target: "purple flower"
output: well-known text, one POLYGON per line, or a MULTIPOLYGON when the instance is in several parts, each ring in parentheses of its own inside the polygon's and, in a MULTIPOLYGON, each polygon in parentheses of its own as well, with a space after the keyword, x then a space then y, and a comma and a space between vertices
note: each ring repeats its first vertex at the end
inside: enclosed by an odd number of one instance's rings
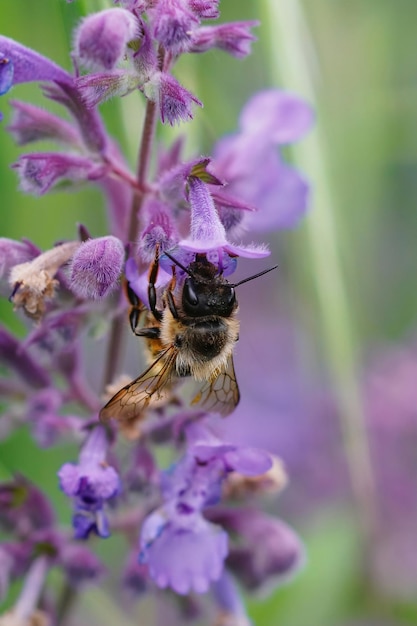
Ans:
POLYGON ((220 626, 250 626, 250 622, 245 610, 241 595, 231 575, 225 570, 220 579, 216 581, 212 584, 212 594, 220 611, 215 622, 220 626))
POLYGON ((110 72, 90 74, 76 78, 76 84, 84 104, 89 110, 111 98, 116 96, 123 97, 139 87, 140 81, 138 77, 135 73, 117 69, 110 72))
POLYGON ((227 560, 227 566, 248 590, 256 590, 268 588, 274 588, 285 581, 302 567, 305 561, 304 549, 300 540, 294 531, 282 521, 251 508, 221 510, 210 512, 210 519, 220 524, 229 532, 233 538, 227 560))
POLYGON ((16 101, 9 102, 13 106, 15 113, 12 122, 7 128, 14 138, 17 144, 21 146, 37 141, 49 139, 57 142, 69 147, 74 147, 78 149, 82 146, 82 140, 80 134, 73 125, 57 116, 39 107, 24 102, 16 101))
POLYGON ((198 20, 194 12, 187 7, 187 3, 182 0, 166 0, 163 2, 159 2, 151 14, 151 20, 153 28, 153 36, 166 50, 170 51, 173 55, 177 55, 187 50, 192 40, 191 37, 192 30, 198 25, 198 20))
POLYGON ((224 227, 220 220, 208 187, 201 179, 191 175, 188 180, 189 190, 189 200, 191 211, 191 219, 190 234, 188 238, 180 241, 178 245, 185 250, 195 252, 204 252, 217 251, 220 261, 224 252, 233 256, 240 256, 250 258, 262 258, 269 255, 269 251, 262 245, 257 246, 253 245, 249 246, 237 245, 232 243, 227 240, 226 232, 224 227))
POLYGON ((169 586, 179 593, 185 594, 192 590, 201 593, 206 591, 212 581, 219 578, 223 570, 223 563, 228 551, 228 543, 227 536, 220 527, 210 523, 202 516, 202 510, 217 503, 221 496, 221 486, 228 473, 234 471, 249 475, 266 472, 271 466, 271 461, 268 455, 259 450, 237 446, 223 442, 201 425, 192 425, 186 430, 189 447, 186 455, 163 476, 161 482, 161 490, 164 501, 163 506, 146 519, 141 530, 141 560, 148 564, 150 575, 159 587, 169 586))
POLYGON ((59 410, 63 402, 62 393, 51 387, 42 390, 36 393, 30 394, 27 410, 27 414, 28 420, 32 427, 33 434, 40 447, 49 447, 57 442, 59 438, 70 435, 74 436, 80 434, 85 421, 78 417, 67 415, 60 415, 59 410))
MULTIPOLYGON (((147 270, 140 275, 135 261, 133 258, 129 258, 126 262, 125 267, 125 274, 131 288, 138 297, 140 301, 144 303, 147 308, 150 308, 148 296, 149 274, 147 270)), ((155 286, 157 290, 167 285, 172 277, 172 274, 160 266, 155 286)), ((172 265, 171 261, 168 262, 172 265)))
POLYGON ((147 566, 139 562, 138 563, 137 551, 135 550, 130 552, 123 569, 122 578, 123 586, 127 591, 136 596, 141 595, 148 589, 148 581, 149 575, 147 566))
POLYGON ((74 46, 74 54, 86 68, 97 71, 113 69, 125 55, 127 43, 138 35, 138 21, 132 13, 122 8, 111 8, 89 15, 83 19, 75 33, 74 46))
POLYGON ((225 138, 216 144, 214 151, 213 169, 218 176, 228 181, 228 185, 225 196, 229 194, 257 208, 256 212, 243 211, 236 221, 240 227, 251 232, 267 232, 272 229, 294 227, 307 209, 308 185, 302 176, 293 168, 283 163, 275 146, 289 143, 300 139, 311 127, 314 116, 310 107, 294 95, 276 90, 266 90, 258 93, 248 102, 241 113, 239 133, 225 138))
POLYGON ((0 35, 0 58, 9 60, 7 65, 3 64, 3 72, 9 73, 8 65, 12 63, 13 69, 13 84, 23 83, 37 81, 56 81, 71 84, 72 78, 70 74, 49 59, 26 47, 10 38, 0 35))
POLYGON ((123 243, 113 235, 94 239, 90 239, 82 243, 72 258, 70 274, 70 288, 79 298, 92 299, 104 298, 116 287, 123 267, 125 253, 123 243))
POLYGON ((97 584, 106 572, 104 565, 92 551, 84 545, 73 543, 67 543, 61 551, 60 558, 60 564, 63 568, 66 575, 71 586, 78 589, 83 588, 89 584, 97 584))
POLYGON ((218 48, 238 58, 242 58, 251 53, 251 44, 256 38, 250 31, 250 29, 260 24, 255 21, 248 21, 246 22, 235 22, 222 24, 214 26, 208 26, 199 28, 193 31, 192 36, 192 42, 190 48, 190 52, 201 53, 213 48, 218 48))
POLYGON ((50 188, 64 181, 72 183, 89 180, 95 180, 104 176, 106 172, 106 166, 96 163, 90 158, 82 156, 60 153, 33 153, 31 154, 21 155, 18 160, 13 166, 17 171, 19 176, 21 189, 25 192, 37 195, 42 195, 49 191, 50 188))
POLYGON ((67 463, 62 466, 58 473, 61 488, 66 495, 74 499, 75 511, 73 518, 73 525, 76 539, 86 539, 92 531, 104 538, 109 536, 108 522, 103 508, 105 502, 114 497, 120 491, 120 482, 119 477, 115 469, 107 464, 106 459, 108 445, 106 431, 100 426, 96 426, 91 432, 80 453, 78 464, 67 463))
MULTIPOLYGON (((180 594, 186 594, 192 591, 199 593, 206 593, 212 581, 217 580, 223 571, 223 564, 228 552, 226 533, 219 527, 206 521, 203 517, 195 515, 190 518, 183 515, 180 521, 187 522, 183 525, 177 521, 165 524, 153 541, 147 544, 142 543, 141 558, 148 563, 149 573, 158 587, 163 588, 169 587, 180 594)), ((149 524, 153 522, 152 516, 146 521, 142 530, 142 537, 146 534, 149 524)))
POLYGON ((45 495, 32 483, 22 476, 18 475, 13 481, 0 484, 0 521, 3 528, 14 533, 14 535, 20 538, 32 538, 36 530, 49 528, 55 523, 55 518, 51 505, 45 495))
POLYGON ((172 126, 183 121, 187 121, 193 118, 192 111, 192 105, 196 104, 199 106, 204 106, 193 94, 180 85, 178 81, 171 75, 163 72, 155 72, 147 83, 142 87, 147 98, 156 102, 159 109, 161 120, 163 123, 167 122, 172 126))
POLYGON ((142 208, 142 221, 145 225, 139 237, 139 253, 144 262, 154 261, 157 245, 160 251, 169 250, 175 246, 179 239, 176 225, 168 205, 154 198, 150 197, 145 202, 142 208))

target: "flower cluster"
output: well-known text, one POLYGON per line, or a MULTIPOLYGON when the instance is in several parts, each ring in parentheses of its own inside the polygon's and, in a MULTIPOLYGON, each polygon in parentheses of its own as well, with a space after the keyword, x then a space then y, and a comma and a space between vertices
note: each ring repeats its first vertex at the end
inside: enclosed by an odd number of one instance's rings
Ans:
MULTIPOLYGON (((129 546, 121 579, 125 587, 138 594, 166 587, 181 595, 211 593, 217 623, 249 624, 236 582, 251 590, 279 582, 302 563, 302 545, 291 527, 259 510, 266 493, 278 493, 285 481, 278 461, 265 451, 227 441, 219 432, 218 414, 229 414, 240 401, 232 354, 239 334, 235 286, 247 281, 229 282, 239 258, 260 259, 270 254, 265 244, 248 242, 247 235, 295 226, 308 207, 308 186, 303 176, 283 160, 277 148, 302 138, 312 124, 312 109, 293 94, 266 88, 244 106, 237 131, 213 145, 213 157, 199 155, 185 160, 182 139, 165 148, 154 148, 156 121, 172 125, 192 119, 200 100, 173 76, 174 63, 183 55, 218 49, 241 59, 250 52, 256 21, 210 25, 219 15, 219 0, 119 0, 114 7, 86 16, 75 29, 72 54, 73 74, 12 39, 0 35, 0 94, 6 94, 18 83, 41 81, 45 97, 66 109, 69 120, 29 103, 12 100, 13 118, 6 128, 20 147, 46 139, 59 145, 56 151, 23 153, 14 165, 22 192, 42 196, 56 187, 95 184, 101 189, 108 209, 108 234, 94 237, 83 224, 71 241, 60 241, 44 252, 29 240, 0 239, 0 290, 28 322, 28 333, 22 340, 0 327, 1 390, 8 407, 2 419, 2 437, 21 424, 28 424, 36 443, 45 448, 65 438, 81 445, 77 462, 65 462, 58 472, 57 483, 72 505, 72 531, 60 527, 45 494, 21 475, 0 486, 0 522, 11 539, 0 545, 0 595, 5 596, 10 580, 26 578, 12 615, 19 625, 35 619, 46 575, 52 566, 64 572, 66 588, 78 590, 84 582, 97 583, 106 569, 83 541, 122 533, 129 546), (118 144, 107 132, 97 107, 107 98, 127 95, 137 91, 147 106, 136 173, 131 171, 118 144), (134 381, 117 379, 121 348, 120 335, 129 318, 134 333, 145 338, 149 368, 134 381), (104 319, 109 346, 103 360, 85 331, 104 319), (192 378, 199 386, 190 406, 180 382, 192 378), (159 444, 170 445, 172 465, 160 468, 159 444), (102 386, 94 378, 102 359, 102 386), (127 456, 123 435, 132 439, 127 456), (129 303, 120 286, 125 285, 129 303)), ((194 609, 198 614, 207 607, 196 599, 194 609)), ((52 614, 63 600, 52 600, 52 614)))

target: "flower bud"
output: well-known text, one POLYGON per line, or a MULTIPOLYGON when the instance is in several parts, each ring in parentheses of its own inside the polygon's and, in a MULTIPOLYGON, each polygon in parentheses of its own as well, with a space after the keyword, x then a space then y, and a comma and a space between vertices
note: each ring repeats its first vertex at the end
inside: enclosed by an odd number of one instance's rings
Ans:
POLYGON ((74 53, 85 67, 94 71, 109 70, 113 69, 124 56, 128 42, 137 36, 138 22, 133 14, 123 8, 112 8, 91 14, 84 19, 75 34, 74 53))
POLYGON ((192 44, 190 48, 190 52, 201 53, 213 48, 220 49, 238 58, 242 58, 250 54, 251 44, 256 38, 250 31, 251 28, 259 24, 255 21, 242 22, 244 21, 197 28, 192 35, 192 44))
POLYGON ((195 14, 186 7, 184 2, 177 0, 165 0, 165 2, 159 2, 151 18, 153 27, 153 34, 156 39, 165 49, 170 51, 174 56, 186 51, 191 43, 191 32, 198 24, 198 20, 195 14))
POLYGON ((193 102, 199 106, 203 106, 201 102, 190 92, 180 85, 174 77, 166 73, 160 72, 156 72, 148 82, 144 86, 144 92, 147 98, 157 103, 160 111, 161 120, 163 123, 167 122, 172 126, 182 121, 187 121, 193 118, 191 111, 193 102))
POLYGON ((82 142, 79 134, 73 125, 57 116, 39 107, 20 101, 10 101, 15 111, 12 123, 6 128, 12 135, 19 146, 41 140, 49 139, 63 144, 69 146, 79 147, 82 142))
POLYGON ((22 191, 36 195, 42 195, 48 192, 51 187, 65 180, 70 183, 101 178, 106 172, 105 166, 95 163, 92 159, 82 156, 72 154, 56 153, 33 153, 21 155, 18 160, 12 167, 17 170, 20 181, 20 187, 22 191))
POLYGON ((122 242, 114 236, 100 237, 102 238, 91 239, 81 244, 73 258, 70 275, 70 287, 74 294, 81 298, 88 299, 99 299, 104 297, 116 287, 118 280, 123 268, 124 258, 124 248, 122 242))

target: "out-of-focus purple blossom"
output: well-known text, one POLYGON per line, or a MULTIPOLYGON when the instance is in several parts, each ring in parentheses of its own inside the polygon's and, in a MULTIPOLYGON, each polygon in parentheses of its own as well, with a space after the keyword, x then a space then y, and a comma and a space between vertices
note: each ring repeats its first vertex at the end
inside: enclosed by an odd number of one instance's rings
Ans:
POLYGON ((216 626, 252 626, 246 612, 241 595, 235 582, 229 572, 224 571, 220 579, 213 582, 211 591, 219 611, 216 620, 216 626))
POLYGON ((277 146, 297 141, 310 129, 313 121, 312 109, 304 102, 292 94, 276 90, 267 90, 257 94, 245 105, 240 118, 240 132, 220 140, 214 148, 213 171, 229 182, 225 195, 230 194, 257 208, 256 212, 241 212, 240 228, 252 232, 265 232, 278 228, 287 228, 295 226, 307 209, 308 186, 302 175, 293 168, 282 162, 277 150, 277 146))
POLYGON ((414 598, 417 590, 417 555, 414 549, 417 518, 417 496, 415 481, 417 470, 416 452, 417 440, 417 387, 415 383, 417 374, 417 344, 415 338, 406 345, 376 350, 363 375, 363 399, 374 472, 374 478, 377 491, 376 498, 379 516, 374 548, 374 575, 380 588, 386 593, 397 598, 414 598))
POLYGON ((207 26, 196 29, 192 32, 192 42, 189 49, 190 52, 199 53, 205 52, 213 48, 218 48, 238 58, 243 58, 251 53, 251 43, 257 39, 251 32, 252 28, 260 24, 256 21, 248 21, 246 22, 236 22, 221 24, 214 26, 207 26))
POLYGON ((87 299, 100 299, 108 295, 116 286, 123 268, 125 252, 122 242, 113 235, 99 238, 90 239, 82 243, 72 258, 70 273, 70 288, 77 297, 87 299))
POLYGON ((145 520, 141 533, 141 560, 148 564, 150 575, 159 587, 170 587, 182 595, 192 590, 201 593, 207 591, 211 581, 216 580, 220 577, 227 552, 227 536, 220 527, 210 523, 202 517, 202 510, 217 503, 221 496, 221 484, 229 472, 236 471, 251 475, 264 472, 271 467, 270 458, 264 452, 245 447, 235 446, 221 441, 203 426, 189 426, 187 434, 189 445, 187 454, 163 476, 160 486, 165 504, 145 520))
POLYGON ((208 522, 200 515, 191 515, 185 512, 176 516, 180 519, 168 522, 162 518, 162 525, 157 525, 161 520, 160 514, 154 514, 147 518, 142 528, 141 539, 141 560, 147 563, 151 577, 160 588, 170 587, 179 594, 186 594, 192 591, 199 593, 205 593, 209 588, 211 581, 218 579, 222 573, 224 560, 227 554, 227 535, 221 528, 208 522), (155 521, 155 515, 159 515, 155 521), (153 527, 151 532, 149 526, 153 527))
POLYGON ((159 2, 154 9, 150 12, 150 16, 152 27, 152 33, 155 39, 167 50, 175 56, 188 50, 191 42, 191 34, 193 30, 199 23, 195 13, 191 11, 184 0, 165 0, 165 2, 159 2))
POLYGON ((17 171, 20 181, 20 187, 24 192, 36 195, 42 195, 49 191, 50 188, 64 181, 70 183, 77 183, 81 181, 94 180, 101 178, 106 174, 107 168, 102 164, 94 162, 90 158, 73 154, 57 153, 48 153, 33 153, 20 156, 18 160, 13 166, 17 171))
POLYGON ((143 90, 147 98, 156 103, 159 110, 162 123, 168 123, 172 126, 183 121, 187 121, 193 118, 192 111, 192 104, 203 106, 202 102, 186 89, 170 74, 163 72, 155 72, 147 83, 143 86, 143 90))
POLYGON ((27 410, 27 418, 32 427, 32 431, 35 439, 41 447, 49 447, 53 445, 61 438, 70 435, 76 438, 81 432, 84 422, 81 418, 75 416, 65 415, 60 415, 59 410, 63 402, 62 394, 57 390, 53 388, 47 388, 30 395, 27 410))
POLYGON ((107 464, 106 458, 108 446, 107 435, 103 427, 97 425, 91 432, 80 453, 78 464, 68 463, 62 466, 58 473, 61 488, 66 495, 74 499, 75 511, 73 518, 73 525, 76 539, 86 539, 92 531, 104 538, 110 536, 107 519, 103 508, 106 501, 114 497, 120 491, 120 482, 119 477, 115 469, 107 464))
POLYGON ((198 423, 191 423, 186 430, 187 439, 190 449, 190 454, 200 463, 207 464, 218 459, 222 460, 224 473, 236 472, 244 476, 256 476, 261 475, 271 469, 272 465, 271 455, 260 449, 242 445, 233 444, 221 439, 211 430, 208 427, 198 423))
POLYGON ((137 445, 132 457, 131 464, 124 476, 124 483, 126 490, 139 493, 151 493, 154 488, 158 485, 158 480, 159 474, 156 463, 150 450, 145 445, 137 445))
POLYGON ((97 584, 106 573, 106 569, 100 560, 87 546, 77 543, 68 543, 62 550, 60 556, 60 564, 63 568, 71 587, 82 588, 89 584, 97 584))
POLYGON ((298 536, 287 524, 256 509, 242 508, 244 509, 222 509, 210 512, 210 519, 222 525, 231 535, 235 539, 231 543, 226 565, 244 585, 250 590, 273 588, 285 581, 297 571, 304 563, 304 549, 298 536))
POLYGON ((88 69, 98 71, 104 71, 113 69, 125 55, 127 43, 138 36, 138 21, 132 13, 122 8, 112 8, 91 14, 84 18, 75 32, 74 43, 74 53, 77 59, 88 69))
POLYGON ((124 565, 122 576, 122 580, 123 588, 127 590, 131 594, 135 596, 139 596, 146 592, 148 588, 149 573, 147 565, 138 562, 137 550, 135 550, 130 552, 129 556, 124 565))
POLYGON ((15 100, 10 102, 14 110, 14 116, 11 123, 7 128, 14 138, 17 144, 21 146, 37 141, 49 139, 62 144, 68 147, 74 147, 79 149, 82 144, 82 140, 78 131, 73 125, 59 117, 37 106, 19 101, 15 100))
POLYGON ((15 536, 22 538, 33 537, 34 532, 40 529, 49 528, 55 523, 55 517, 53 511, 48 499, 37 487, 22 476, 18 475, 13 481, 0 484, 0 522, 3 528, 9 531, 12 530, 15 536))
POLYGON ((30 387, 37 388, 41 388, 49 386, 52 382, 50 376, 46 369, 38 362, 27 349, 22 346, 21 342, 3 328, 0 328, 0 362, 15 373, 30 387))

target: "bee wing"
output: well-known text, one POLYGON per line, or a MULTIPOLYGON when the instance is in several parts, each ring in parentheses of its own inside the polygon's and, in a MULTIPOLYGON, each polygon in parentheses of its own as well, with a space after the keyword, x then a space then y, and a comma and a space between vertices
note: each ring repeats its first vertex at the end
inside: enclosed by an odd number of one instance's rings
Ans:
POLYGON ((233 357, 231 354, 227 362, 225 369, 220 372, 220 374, 211 380, 205 382, 190 404, 195 405, 201 405, 207 411, 220 413, 224 417, 230 414, 238 404, 240 399, 240 394, 234 368, 233 357))
POLYGON ((137 378, 117 392, 101 410, 99 415, 100 421, 106 421, 109 419, 114 419, 122 421, 127 421, 139 418, 148 406, 153 397, 160 398, 171 382, 172 375, 175 370, 175 362, 178 350, 172 345, 161 353, 151 366, 137 378))

